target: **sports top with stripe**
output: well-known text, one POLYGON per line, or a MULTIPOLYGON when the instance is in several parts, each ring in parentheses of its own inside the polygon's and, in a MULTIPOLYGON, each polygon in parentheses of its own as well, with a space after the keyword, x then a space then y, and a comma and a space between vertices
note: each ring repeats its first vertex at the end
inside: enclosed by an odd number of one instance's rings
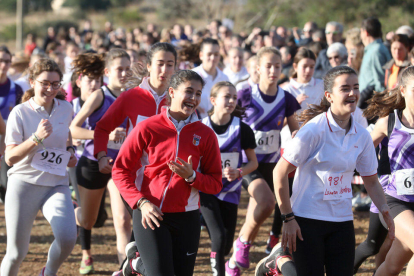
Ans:
MULTIPOLYGON (((238 92, 238 97, 239 105, 246 108, 246 117, 242 120, 251 127, 255 134, 256 142, 257 146, 255 150, 257 157, 259 163, 276 163, 280 157, 280 132, 283 126, 284 119, 294 114, 297 110, 301 108, 296 99, 289 93, 279 87, 276 95, 272 100, 271 96, 266 95, 260 91, 258 84, 238 92)), ((247 157, 243 153, 243 162, 247 162, 247 157)))
POLYGON ((394 128, 389 138, 388 147, 388 153, 391 170, 391 176, 389 185, 387 186, 386 193, 393 197, 406 202, 414 202, 414 157, 414 129, 406 127, 401 120, 401 112, 394 110, 395 118, 395 123, 394 128))
MULTIPOLYGON (((239 168, 242 164, 241 147, 241 126, 240 128, 241 120, 237 117, 233 117, 230 125, 225 133, 221 134, 216 133, 221 153, 221 157, 222 169, 229 166, 235 169, 239 168)), ((240 199, 241 187, 242 179, 237 179, 233 181, 229 181, 224 177, 222 178, 223 188, 220 193, 216 194, 217 198, 221 200, 236 204, 238 204, 240 199)), ((214 128, 212 126, 210 117, 206 117, 201 121, 210 128, 214 128)))
MULTIPOLYGON (((89 130, 95 130, 96 124, 102 117, 111 105, 116 99, 116 96, 105 86, 101 87, 104 97, 103 101, 100 107, 89 116, 86 121, 85 121, 87 125, 89 130)), ((96 161, 98 160, 94 156, 94 140, 86 140, 85 144, 85 148, 83 152, 83 156, 84 156, 91 160, 96 161)), ((109 147, 110 142, 109 140, 108 147, 108 151, 107 156, 108 156, 115 160, 116 156, 118 155, 119 149, 113 149, 109 147)), ((119 126, 126 129, 127 123, 127 119, 125 119, 123 123, 119 126)))

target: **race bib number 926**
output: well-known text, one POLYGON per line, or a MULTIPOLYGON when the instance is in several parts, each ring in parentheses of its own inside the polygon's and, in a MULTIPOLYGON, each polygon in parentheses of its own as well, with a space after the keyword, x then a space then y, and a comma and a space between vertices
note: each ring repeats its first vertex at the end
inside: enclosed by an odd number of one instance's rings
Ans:
POLYGON ((32 167, 38 170, 50 173, 55 175, 64 176, 66 175, 66 167, 69 161, 71 155, 68 151, 59 149, 51 148, 46 149, 48 150, 43 150, 36 153, 33 158, 31 164, 32 167))

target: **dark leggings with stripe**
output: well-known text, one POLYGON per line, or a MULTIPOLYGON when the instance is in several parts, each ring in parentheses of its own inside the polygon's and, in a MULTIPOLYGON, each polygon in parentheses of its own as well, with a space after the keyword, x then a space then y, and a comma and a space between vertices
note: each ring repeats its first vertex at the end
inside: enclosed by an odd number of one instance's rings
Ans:
POLYGON ((213 275, 221 276, 225 276, 225 256, 230 253, 233 243, 237 220, 237 215, 238 205, 224 201, 218 199, 216 196, 208 194, 200 193, 201 212, 206 223, 207 228, 211 241, 211 250, 210 259, 213 272, 213 275))

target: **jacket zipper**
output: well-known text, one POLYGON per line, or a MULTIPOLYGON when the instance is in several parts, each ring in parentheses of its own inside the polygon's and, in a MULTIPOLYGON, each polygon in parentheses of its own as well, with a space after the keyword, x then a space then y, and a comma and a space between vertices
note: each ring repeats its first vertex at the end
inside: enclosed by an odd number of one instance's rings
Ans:
MULTIPOLYGON (((162 199, 160 206, 160 210, 162 210, 162 207, 165 199, 166 193, 171 182, 172 178, 174 174, 173 172, 170 177, 169 181, 166 188, 165 188, 162 199)), ((181 131, 178 131, 177 129, 177 142, 176 149, 175 160, 177 159, 179 147, 179 136, 181 131)))
MULTIPOLYGON (((179 139, 180 133, 183 129, 185 127, 188 125, 192 124, 191 119, 190 122, 182 127, 180 131, 179 131, 175 125, 168 117, 168 114, 167 117, 171 122, 174 126, 177 132, 177 143, 176 147, 175 160, 177 159, 179 147, 179 139)), ((174 173, 172 173, 166 188, 165 189, 163 193, 163 195, 160 206, 160 210, 162 211, 162 207, 165 199, 166 193, 171 182, 172 178, 172 175, 173 177, 174 173)), ((192 116, 191 114, 190 116, 192 116)))

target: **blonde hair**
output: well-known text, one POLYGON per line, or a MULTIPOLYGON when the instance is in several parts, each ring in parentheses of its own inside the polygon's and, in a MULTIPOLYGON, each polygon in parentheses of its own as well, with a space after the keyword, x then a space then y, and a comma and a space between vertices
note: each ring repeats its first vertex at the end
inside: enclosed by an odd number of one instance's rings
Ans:
POLYGON ((272 54, 277 55, 281 60, 281 55, 279 50, 277 48, 273 47, 262 47, 257 54, 258 62, 259 64, 261 60, 264 55, 268 54, 272 54))

